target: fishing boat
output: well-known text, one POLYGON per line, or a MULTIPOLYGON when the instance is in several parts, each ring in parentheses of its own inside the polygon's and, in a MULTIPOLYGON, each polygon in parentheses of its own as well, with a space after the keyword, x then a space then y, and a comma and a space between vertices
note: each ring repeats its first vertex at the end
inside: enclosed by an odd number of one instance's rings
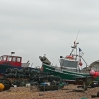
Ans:
POLYGON ((20 69, 24 67, 28 67, 30 63, 29 64, 29 60, 27 63, 22 63, 22 57, 18 56, 8 55, 2 55, 0 58, 0 74, 1 76, 4 72, 5 74, 5 71, 9 68, 16 68, 20 69))
POLYGON ((90 76, 89 70, 87 70, 87 66, 88 66, 86 62, 83 57, 84 54, 80 48, 78 48, 78 44, 80 43, 74 42, 74 45, 70 48, 72 48, 72 50, 70 54, 64 57, 62 56, 61 55, 59 60, 60 66, 53 66, 46 56, 44 54, 43 58, 42 56, 39 56, 40 60, 41 60, 42 64, 41 70, 43 70, 43 72, 48 72, 53 75, 58 76, 59 76, 63 79, 70 82, 74 82, 75 81, 77 77, 83 77, 90 76), (85 64, 86 70, 82 71, 82 64, 83 66, 82 60, 85 64))

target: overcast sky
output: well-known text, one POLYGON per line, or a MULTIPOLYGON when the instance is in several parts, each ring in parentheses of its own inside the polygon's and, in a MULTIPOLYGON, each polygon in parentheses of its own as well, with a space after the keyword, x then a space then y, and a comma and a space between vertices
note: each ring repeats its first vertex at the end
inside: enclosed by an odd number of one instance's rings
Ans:
POLYGON ((84 53, 84 58, 88 64, 88 65, 92 63, 93 61, 98 60, 99 60, 99 44, 98 46, 99 40, 99 0, 0 0, 0 55, 9 54, 13 51, 15 52, 15 55, 22 56, 23 58, 23 62, 27 62, 29 59, 31 65, 33 62, 33 67, 37 66, 41 66, 41 63, 39 59, 39 56, 43 56, 45 53, 48 58, 54 65, 59 64, 58 60, 60 55, 64 56, 68 55, 71 51, 71 47, 73 44, 74 40, 75 40, 79 30, 80 30, 77 40, 79 42, 79 46, 77 47, 80 47, 84 53))

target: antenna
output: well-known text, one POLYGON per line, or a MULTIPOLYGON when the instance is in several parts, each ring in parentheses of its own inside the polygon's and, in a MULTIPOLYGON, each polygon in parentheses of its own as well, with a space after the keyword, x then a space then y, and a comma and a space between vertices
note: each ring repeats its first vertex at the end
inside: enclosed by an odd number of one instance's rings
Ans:
MULTIPOLYGON (((77 44, 78 44, 80 43, 76 43, 78 35, 80 31, 80 29, 77 34, 76 39, 74 42, 74 46, 71 47, 73 48, 70 54, 71 55, 73 54, 71 53, 75 50, 73 49, 76 49, 76 53, 77 55, 77 44)), ((76 57, 77 57, 78 56, 76 56, 76 57)))
POLYGON ((76 43, 78 36, 78 35, 80 31, 79 29, 77 36, 76 37, 75 43, 76 43))

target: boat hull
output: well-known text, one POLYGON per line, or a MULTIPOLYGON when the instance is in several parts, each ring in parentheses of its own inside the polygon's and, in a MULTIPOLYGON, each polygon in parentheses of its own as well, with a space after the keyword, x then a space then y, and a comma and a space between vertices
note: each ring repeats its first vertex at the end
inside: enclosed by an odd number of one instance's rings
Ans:
POLYGON ((82 77, 91 76, 89 75, 91 74, 87 73, 73 72, 62 69, 58 67, 52 66, 53 65, 42 64, 43 72, 48 72, 52 75, 58 76, 67 81, 75 81, 76 79, 76 77, 82 77))
POLYGON ((8 68, 16 68, 21 69, 23 67, 14 66, 8 65, 0 64, 0 74, 4 74, 8 68))

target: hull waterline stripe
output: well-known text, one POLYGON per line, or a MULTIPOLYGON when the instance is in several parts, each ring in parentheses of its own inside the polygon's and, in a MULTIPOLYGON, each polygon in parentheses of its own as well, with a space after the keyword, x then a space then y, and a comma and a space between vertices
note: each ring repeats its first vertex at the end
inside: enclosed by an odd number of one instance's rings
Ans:
MULTIPOLYGON (((48 68, 45 69, 55 72, 58 72, 64 74, 69 74, 67 73, 66 73, 58 71, 52 70, 48 68)), ((70 74, 68 75, 73 75, 83 77, 82 75, 70 74)))

